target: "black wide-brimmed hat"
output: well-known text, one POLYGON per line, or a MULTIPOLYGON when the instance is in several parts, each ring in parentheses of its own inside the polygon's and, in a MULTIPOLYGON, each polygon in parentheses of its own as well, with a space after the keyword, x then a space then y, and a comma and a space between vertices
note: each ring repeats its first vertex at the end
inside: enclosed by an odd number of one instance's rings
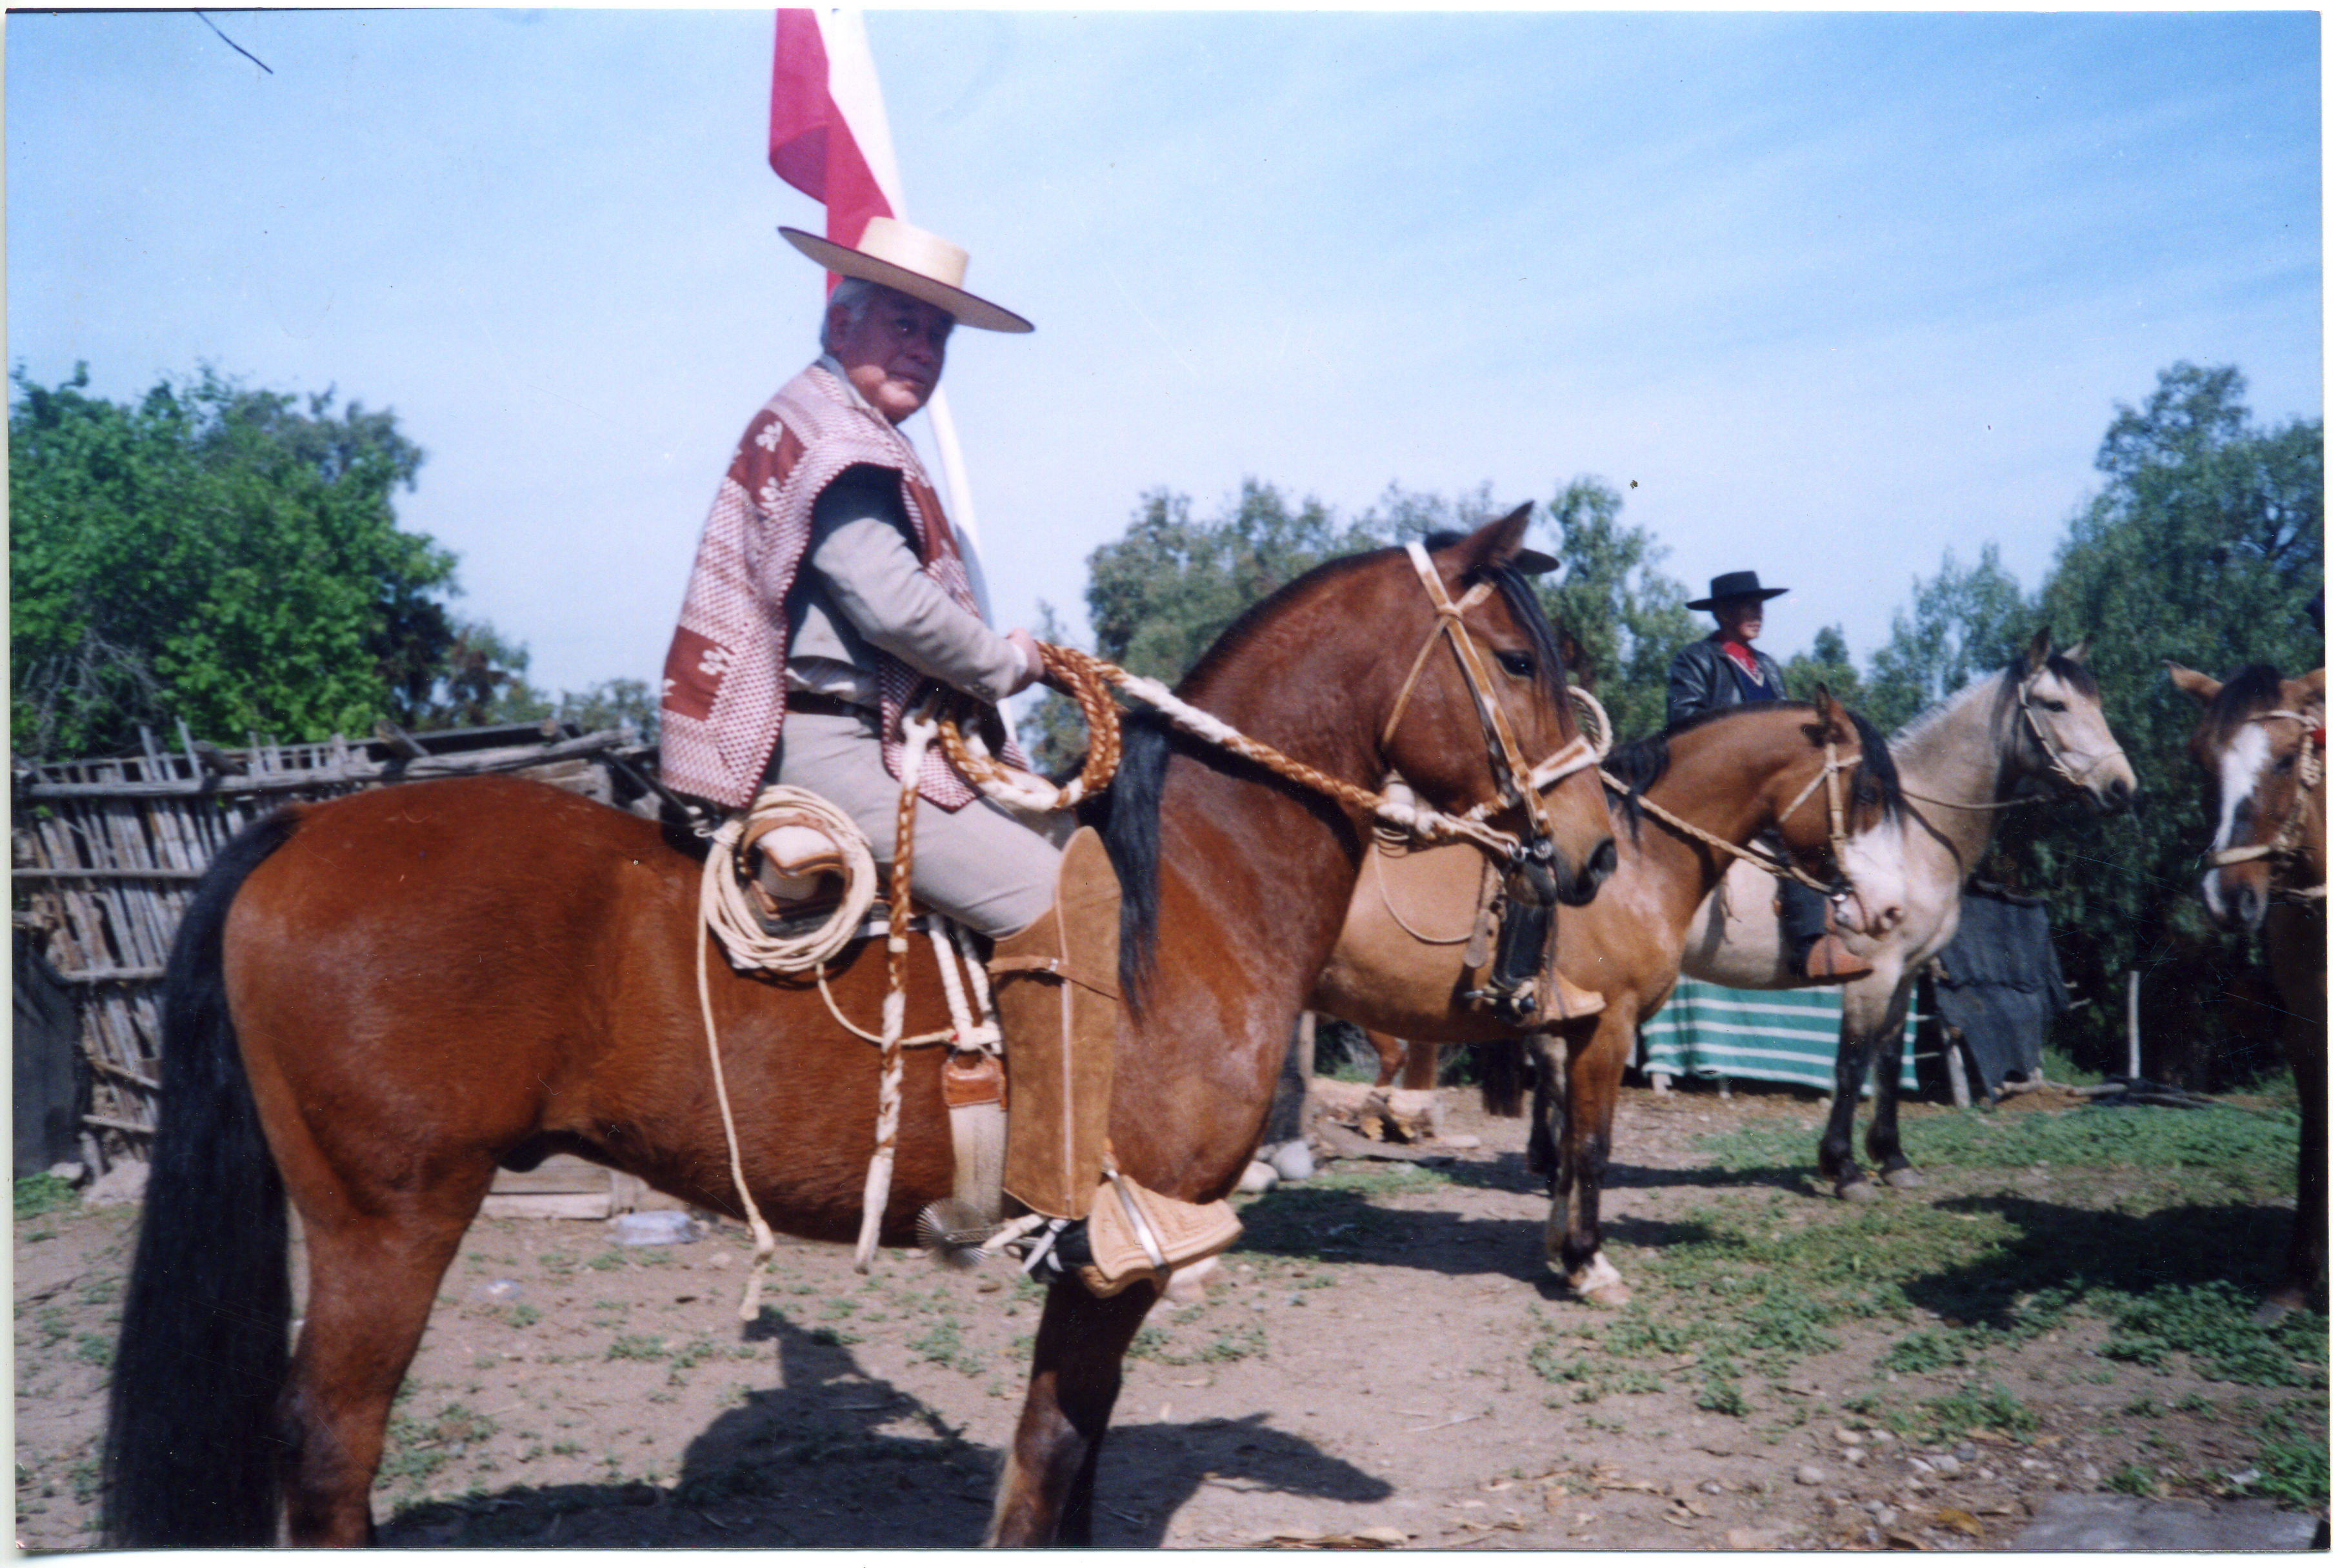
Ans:
POLYGON ((1711 610, 1718 603, 1729 599, 1751 597, 1760 599, 1767 599, 1785 594, 1790 590, 1783 587, 1763 587, 1757 572, 1750 570, 1727 573, 1710 579, 1709 597, 1687 602, 1686 607, 1695 610, 1711 610))

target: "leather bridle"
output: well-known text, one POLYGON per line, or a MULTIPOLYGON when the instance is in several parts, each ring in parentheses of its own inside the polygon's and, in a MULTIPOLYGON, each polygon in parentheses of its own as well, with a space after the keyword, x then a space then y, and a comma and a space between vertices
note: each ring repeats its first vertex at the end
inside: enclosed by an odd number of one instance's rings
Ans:
POLYGON ((1549 864, 1554 854, 1550 820, 1540 792, 1571 774, 1597 764, 1600 754, 1582 733, 1536 765, 1528 764, 1462 617, 1494 591, 1492 582, 1482 579, 1457 599, 1450 596, 1427 551, 1419 541, 1408 541, 1404 547, 1434 610, 1434 621, 1411 666, 1378 742, 1384 753, 1394 735, 1433 654, 1442 641, 1452 649, 1476 710, 1495 780, 1496 798, 1462 814, 1461 819, 1480 831, 1467 835, 1516 864, 1531 860, 1549 864), (1526 817, 1527 840, 1485 825, 1484 819, 1495 810, 1514 806, 1526 817))
MULTIPOLYGON (((2252 715, 2246 722, 2259 723, 2285 720, 2297 723, 2302 728, 2295 754, 2295 786, 2291 808, 2275 836, 2262 843, 2223 850, 2206 851, 2202 861, 2209 867, 2219 868, 2266 859, 2278 865, 2305 860, 2298 840, 2311 791, 2322 780, 2325 726, 2322 715, 2286 709, 2271 709, 2252 715)), ((2325 898, 2325 884, 2305 888, 2277 888, 2274 893, 2305 903, 2325 898)))

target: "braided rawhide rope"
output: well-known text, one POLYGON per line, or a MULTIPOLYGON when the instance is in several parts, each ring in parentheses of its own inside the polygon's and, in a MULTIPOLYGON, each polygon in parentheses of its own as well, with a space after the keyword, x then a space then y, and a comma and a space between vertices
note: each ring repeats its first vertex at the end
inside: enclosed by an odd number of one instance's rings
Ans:
MULTIPOLYGON (((1060 788, 1000 762, 953 716, 943 719, 937 739, 955 768, 992 798, 1029 810, 1065 810, 1108 783, 1120 763, 1120 710, 1111 693, 1114 687, 1156 709, 1179 729, 1245 758, 1284 778, 1425 839, 1466 838, 1508 859, 1516 856, 1520 842, 1513 834, 1487 826, 1482 819, 1492 804, 1457 816, 1407 799, 1396 799, 1328 774, 1256 740, 1177 697, 1160 682, 1133 674, 1098 656, 1052 644, 1037 644, 1049 682, 1072 696, 1083 712, 1092 742, 1079 778, 1060 788)), ((1534 771, 1555 779, 1597 760, 1591 744, 1581 738, 1534 771)))

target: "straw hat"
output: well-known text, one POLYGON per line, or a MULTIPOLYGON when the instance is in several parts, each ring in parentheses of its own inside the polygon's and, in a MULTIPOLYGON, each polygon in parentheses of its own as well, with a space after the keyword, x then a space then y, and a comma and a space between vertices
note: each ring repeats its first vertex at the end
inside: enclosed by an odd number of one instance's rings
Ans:
POLYGON ((879 284, 947 311, 960 325, 995 331, 1026 332, 1034 330, 1030 321, 962 289, 968 252, 941 238, 882 213, 868 219, 858 249, 849 249, 803 231, 783 226, 778 232, 799 251, 835 273, 879 284))

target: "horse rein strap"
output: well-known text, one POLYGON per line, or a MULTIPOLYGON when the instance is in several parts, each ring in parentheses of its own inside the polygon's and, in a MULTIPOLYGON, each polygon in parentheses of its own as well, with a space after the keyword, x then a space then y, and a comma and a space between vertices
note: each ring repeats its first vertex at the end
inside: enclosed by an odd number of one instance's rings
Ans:
MULTIPOLYGON (((1663 823, 1718 850, 1748 862, 1776 879, 1794 881, 1824 896, 1838 897, 1841 887, 1820 882, 1787 859, 1730 842, 1662 807, 1645 795, 1640 796, 1640 808, 1663 823)), ((1857 761, 1839 760, 1833 740, 1826 743, 1825 761, 1819 772, 1777 816, 1782 823, 1819 788, 1825 784, 1831 850, 1841 875, 1844 854, 1849 844, 1838 774, 1859 765, 1857 761)), ((1609 787, 1624 796, 1634 793, 1603 767, 1599 775, 1609 787)))

